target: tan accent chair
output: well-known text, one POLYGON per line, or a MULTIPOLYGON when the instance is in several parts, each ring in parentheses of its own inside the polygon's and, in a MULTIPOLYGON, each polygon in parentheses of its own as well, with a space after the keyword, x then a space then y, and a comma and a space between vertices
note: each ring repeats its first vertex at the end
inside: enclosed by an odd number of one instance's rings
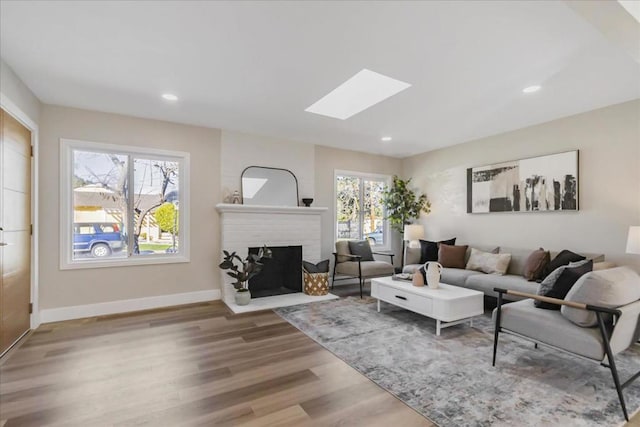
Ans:
POLYGON ((363 286, 366 279, 378 277, 390 276, 394 274, 393 257, 394 253, 376 252, 371 252, 375 255, 390 257, 390 262, 380 261, 376 260, 372 261, 362 261, 360 256, 351 254, 349 247, 349 240, 336 241, 336 252, 333 253, 334 257, 334 264, 332 280, 332 290, 335 281, 351 279, 357 278, 359 280, 360 292, 360 297, 363 298, 363 286), (336 275, 340 276, 336 280, 336 275))

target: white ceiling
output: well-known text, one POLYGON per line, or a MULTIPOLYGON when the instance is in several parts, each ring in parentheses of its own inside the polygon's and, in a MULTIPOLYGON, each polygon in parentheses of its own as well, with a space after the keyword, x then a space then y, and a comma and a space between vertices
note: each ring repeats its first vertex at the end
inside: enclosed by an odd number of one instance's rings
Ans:
POLYGON ((640 97, 640 64, 562 2, 495 2, 477 1, 455 2, 115 2, 14 2, 0 2, 1 55, 43 102, 248 132, 401 157, 526 126, 640 97), (344 121, 305 112, 306 108, 364 67, 409 83, 412 87, 344 121), (542 91, 527 96, 520 91, 531 84, 542 84, 542 91), (172 105, 159 97, 164 92, 176 93, 181 99, 172 105), (379 141, 382 135, 394 136, 390 144, 379 141))

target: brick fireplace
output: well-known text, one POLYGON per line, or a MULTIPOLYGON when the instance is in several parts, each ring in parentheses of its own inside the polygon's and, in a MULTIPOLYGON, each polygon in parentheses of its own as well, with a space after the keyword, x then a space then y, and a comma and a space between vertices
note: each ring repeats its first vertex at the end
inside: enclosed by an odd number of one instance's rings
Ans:
MULTIPOLYGON (((218 204, 216 207, 221 216, 221 248, 230 251, 234 251, 244 258, 248 253, 249 248, 258 248, 262 246, 275 247, 302 246, 302 259, 315 263, 321 260, 321 215, 328 208, 320 207, 296 207, 262 206, 231 204, 218 204)), ((244 312, 297 304, 325 299, 337 298, 331 295, 324 297, 311 297, 299 292, 255 298, 248 306, 237 306, 234 301, 234 290, 230 279, 221 270, 221 289, 223 301, 235 312, 244 312)))

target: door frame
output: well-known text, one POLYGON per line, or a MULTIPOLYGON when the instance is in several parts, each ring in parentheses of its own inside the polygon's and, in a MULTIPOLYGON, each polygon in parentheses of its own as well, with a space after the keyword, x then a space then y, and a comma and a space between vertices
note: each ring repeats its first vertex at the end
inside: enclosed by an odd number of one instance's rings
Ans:
POLYGON ((38 237, 39 233, 38 220, 38 215, 39 209, 38 202, 39 198, 38 195, 39 185, 38 181, 39 173, 39 159, 38 155, 39 129, 38 124, 30 117, 9 98, 4 93, 0 92, 0 107, 12 116, 28 129, 31 131, 31 144, 33 148, 33 155, 31 161, 31 223, 33 226, 33 232, 31 238, 31 294, 32 312, 30 316, 30 328, 35 329, 40 325, 39 306, 39 271, 38 267, 39 263, 38 237))

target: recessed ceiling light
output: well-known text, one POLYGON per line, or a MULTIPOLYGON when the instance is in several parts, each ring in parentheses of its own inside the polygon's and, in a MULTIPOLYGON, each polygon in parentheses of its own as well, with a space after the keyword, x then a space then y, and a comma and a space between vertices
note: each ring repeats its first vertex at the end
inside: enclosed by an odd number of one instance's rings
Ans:
POLYGON ((392 141, 392 137, 388 136, 385 136, 381 138, 381 141, 386 142, 392 141))
POLYGON ((177 101, 178 99, 178 97, 176 95, 168 93, 164 93, 166 94, 162 94, 162 98, 169 101, 177 101))
POLYGON ((394 79, 372 71, 367 69, 363 69, 319 100, 306 109, 305 111, 330 117, 344 120, 392 96, 408 88, 411 84, 394 79))
POLYGON ((533 85, 527 87, 522 90, 523 93, 533 93, 538 91, 542 88, 541 87, 540 85, 533 85))

